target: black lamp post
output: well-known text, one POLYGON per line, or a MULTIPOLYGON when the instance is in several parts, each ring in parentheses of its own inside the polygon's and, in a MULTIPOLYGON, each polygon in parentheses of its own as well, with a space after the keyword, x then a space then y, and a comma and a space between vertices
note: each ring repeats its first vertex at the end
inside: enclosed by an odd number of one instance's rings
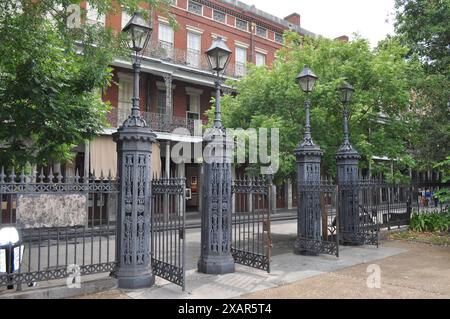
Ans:
POLYGON ((318 78, 308 66, 305 66, 297 77, 298 84, 302 90, 306 95, 305 104, 306 117, 305 122, 305 130, 303 139, 295 151, 297 165, 298 201, 298 216, 297 239, 294 245, 294 253, 305 255, 314 255, 318 254, 317 250, 313 247, 317 247, 321 240, 321 220, 320 197, 320 172, 321 158, 323 153, 318 145, 314 144, 311 134, 310 115, 311 102, 309 96, 313 89, 318 78))
POLYGON ((227 140, 221 121, 220 100, 221 92, 220 75, 226 68, 231 56, 231 52, 223 40, 218 36, 206 53, 211 70, 215 73, 216 103, 214 126, 212 134, 205 135, 204 139, 205 149, 215 150, 211 160, 204 159, 202 169, 203 173, 202 186, 201 236, 201 255, 198 261, 198 271, 207 274, 222 274, 234 272, 235 264, 231 251, 232 228, 231 207, 232 200, 231 187, 231 159, 229 149, 233 146, 232 142, 227 140))
POLYGON ((339 206, 339 231, 342 244, 356 244, 360 241, 358 239, 359 227, 359 215, 357 182, 358 176, 358 167, 360 156, 358 152, 352 146, 349 139, 349 111, 348 107, 355 91, 355 89, 348 83, 344 81, 338 89, 341 94, 341 101, 343 105, 343 129, 344 139, 342 144, 336 154, 337 172, 338 184, 341 186, 339 206))
POLYGON ((349 113, 348 106, 351 100, 355 90, 354 89, 349 83, 345 82, 338 88, 341 93, 341 100, 344 106, 343 113, 344 120, 343 124, 344 136, 344 141, 340 149, 341 150, 347 150, 347 149, 351 150, 353 148, 352 147, 349 141, 349 134, 348 119, 349 113))
POLYGON ((122 30, 127 36, 127 43, 130 49, 134 52, 134 57, 133 68, 134 74, 133 91, 132 110, 131 117, 134 119, 140 118, 139 98, 140 64, 143 54, 143 50, 146 48, 151 36, 153 28, 143 19, 139 13, 135 13, 131 19, 122 30))
POLYGON ((207 58, 210 68, 217 76, 215 81, 216 97, 216 106, 215 113, 214 128, 222 128, 221 117, 220 103, 221 91, 220 74, 225 71, 227 67, 230 60, 231 55, 231 51, 221 37, 217 37, 214 41, 211 46, 206 52, 207 58))
POLYGON ((301 89, 307 96, 305 100, 305 109, 306 113, 305 128, 305 133, 303 143, 304 145, 313 146, 314 144, 311 135, 310 116, 310 112, 311 102, 309 96, 313 89, 314 89, 315 83, 318 78, 309 67, 305 65, 303 69, 297 77, 297 80, 301 89))
POLYGON ((139 82, 140 64, 144 50, 148 43, 151 35, 152 29, 139 13, 135 13, 123 30, 127 35, 128 45, 134 53, 133 65, 134 77, 134 84, 132 104, 132 112, 113 136, 114 140, 117 144, 118 164, 118 175, 120 183, 120 188, 117 212, 117 235, 116 254, 118 287, 122 289, 136 289, 150 287, 154 282, 150 254, 149 236, 150 232, 151 182, 151 156, 152 144, 156 139, 156 135, 149 127, 141 115, 139 105, 139 82))

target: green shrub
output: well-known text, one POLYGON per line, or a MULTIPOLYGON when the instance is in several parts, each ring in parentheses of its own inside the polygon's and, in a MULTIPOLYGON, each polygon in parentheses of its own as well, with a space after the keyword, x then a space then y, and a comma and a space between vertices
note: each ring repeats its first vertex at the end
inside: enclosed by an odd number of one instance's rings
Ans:
POLYGON ((444 212, 432 211, 434 212, 420 214, 415 211, 412 215, 410 225, 410 229, 414 231, 425 232, 448 231, 450 227, 450 212, 444 212))

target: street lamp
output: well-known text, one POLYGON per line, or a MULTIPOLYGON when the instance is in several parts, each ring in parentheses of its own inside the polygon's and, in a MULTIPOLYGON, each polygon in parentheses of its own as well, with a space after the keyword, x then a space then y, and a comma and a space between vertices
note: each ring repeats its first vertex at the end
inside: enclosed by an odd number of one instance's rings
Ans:
POLYGON ((153 28, 141 17, 140 12, 136 12, 131 19, 125 26, 122 31, 127 35, 127 43, 129 47, 134 53, 134 58, 133 67, 134 75, 132 107, 132 112, 129 119, 134 119, 135 121, 141 118, 140 114, 139 101, 139 85, 140 67, 140 63, 143 54, 143 50, 146 48, 151 36, 153 28))
POLYGON ((216 96, 214 127, 212 134, 205 134, 204 139, 204 159, 202 167, 202 192, 201 245, 201 251, 197 266, 199 272, 209 274, 223 274, 235 272, 235 262, 231 252, 232 226, 231 156, 233 143, 227 136, 221 122, 220 99, 221 93, 220 74, 226 69, 232 52, 221 38, 217 37, 206 53, 210 68, 217 76, 215 80, 216 96))
POLYGON ((150 212, 152 205, 151 176, 152 166, 151 162, 152 146, 156 139, 156 135, 150 128, 141 115, 139 104, 139 84, 140 62, 151 35, 153 28, 136 12, 123 29, 128 41, 128 45, 134 54, 133 68, 134 74, 132 106, 130 115, 112 136, 117 145, 117 152, 119 187, 122 191, 118 195, 117 218, 116 272, 117 284, 120 289, 139 289, 149 287, 154 284, 154 278, 152 270, 151 250, 150 246, 151 220, 150 212))
POLYGON ((314 87, 315 83, 318 78, 309 67, 305 65, 301 72, 300 73, 297 77, 297 81, 298 81, 301 88, 305 93, 311 93, 314 87))
POLYGON ((341 100, 343 104, 344 108, 343 112, 344 122, 343 126, 344 134, 344 140, 343 144, 340 149, 342 151, 348 150, 352 150, 352 147, 349 141, 349 135, 348 118, 349 114, 348 105, 350 102, 355 91, 354 87, 349 84, 348 82, 344 81, 338 90, 341 92, 341 100))
POLYGON ((359 153, 353 148, 349 140, 349 125, 348 121, 349 113, 348 106, 352 98, 355 91, 354 87, 345 81, 344 81, 338 89, 341 94, 341 101, 343 105, 343 127, 344 139, 342 144, 336 153, 337 175, 339 185, 345 185, 342 190, 340 195, 342 199, 339 209, 339 231, 341 235, 340 242, 345 245, 357 243, 356 235, 359 231, 360 220, 359 213, 358 200, 355 201, 357 190, 357 183, 359 172, 358 168, 360 157, 359 153))
POLYGON ((310 112, 311 102, 309 96, 313 89, 315 85, 315 83, 318 78, 309 67, 305 65, 303 69, 300 73, 296 78, 300 87, 307 95, 305 102, 306 117, 305 124, 305 133, 302 145, 304 146, 308 145, 310 146, 314 146, 314 141, 313 143, 311 135, 310 116, 310 112))
POLYGON ((230 60, 231 55, 231 51, 221 37, 217 37, 214 41, 211 46, 206 52, 207 58, 210 68, 213 72, 217 74, 217 77, 215 81, 216 97, 216 106, 215 113, 214 128, 222 128, 221 117, 220 102, 221 88, 220 77, 220 73, 224 71, 227 67, 230 60))
POLYGON ((311 196, 311 189, 316 189, 320 184, 320 170, 321 160, 323 153, 318 145, 314 144, 311 136, 310 115, 311 100, 309 96, 313 89, 318 78, 310 68, 306 64, 296 79, 302 91, 306 94, 305 105, 306 114, 305 125, 305 131, 303 139, 295 151, 297 165, 298 199, 298 212, 297 240, 294 245, 294 253, 305 255, 316 255, 319 253, 312 248, 321 240, 321 223, 320 196, 311 196))

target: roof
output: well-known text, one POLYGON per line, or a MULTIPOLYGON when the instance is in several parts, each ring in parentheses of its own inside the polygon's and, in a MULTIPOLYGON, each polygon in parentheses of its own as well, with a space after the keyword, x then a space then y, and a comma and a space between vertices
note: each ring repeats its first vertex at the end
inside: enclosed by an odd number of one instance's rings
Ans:
POLYGON ((216 0, 217 2, 226 4, 234 7, 238 9, 247 11, 255 15, 265 19, 283 26, 284 27, 293 30, 302 34, 308 35, 312 37, 317 37, 318 35, 310 31, 293 24, 286 20, 277 17, 262 10, 258 9, 253 5, 249 5, 237 0, 216 0))

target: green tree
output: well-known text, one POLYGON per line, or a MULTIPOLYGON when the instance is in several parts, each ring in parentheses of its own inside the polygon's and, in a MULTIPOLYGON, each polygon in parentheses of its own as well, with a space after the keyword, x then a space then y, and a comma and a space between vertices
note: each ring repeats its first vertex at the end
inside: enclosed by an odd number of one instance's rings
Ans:
POLYGON ((410 48, 412 53, 418 54, 431 73, 440 73, 449 76, 450 66, 450 0, 396 0, 395 4, 396 8, 396 20, 395 25, 396 31, 402 39, 410 48))
POLYGON ((289 32, 285 34, 286 47, 278 52, 272 68, 252 67, 248 76, 239 81, 228 83, 239 92, 236 96, 226 95, 222 101, 225 127, 235 128, 239 127, 244 128, 276 125, 281 130, 279 179, 295 175, 295 161, 293 152, 302 137, 304 128, 304 110, 303 105, 305 97, 295 81, 296 76, 306 63, 320 77, 311 96, 312 102, 311 120, 313 138, 325 152, 323 162, 324 172, 329 175, 335 175, 335 153, 342 142, 342 106, 337 88, 345 79, 355 87, 356 93, 350 107, 350 126, 352 143, 362 156, 361 168, 371 168, 374 172, 387 170, 389 166, 377 165, 372 160, 373 156, 385 156, 395 161, 396 171, 415 164, 410 155, 408 144, 415 132, 408 118, 411 114, 408 111, 413 81, 422 71, 417 59, 405 60, 407 49, 395 39, 387 40, 375 50, 370 49, 367 41, 359 38, 349 43, 320 38, 321 39, 302 38, 297 34, 289 32))
MULTIPOLYGON (((101 92, 111 84, 111 62, 119 55, 128 55, 122 36, 114 33, 111 28, 100 25, 74 24, 73 17, 70 5, 78 5, 83 1, 77 0, 46 0, 38 1, 22 0, 18 1, 0 0, 0 82, 0 164, 5 165, 23 166, 27 163, 45 164, 52 161, 63 161, 69 159, 71 148, 82 142, 95 136, 107 125, 106 116, 109 106, 101 101, 101 92)), ((138 4, 144 2, 150 7, 164 12, 170 0, 149 0, 145 1, 129 0, 93 0, 88 2, 101 14, 112 13, 122 5, 130 14, 138 9, 138 4)), ((82 22, 86 14, 86 10, 80 10, 82 22)))
POLYGON ((426 76, 418 77, 411 103, 411 111, 417 115, 411 119, 415 122, 417 132, 414 147, 414 153, 419 168, 426 170, 431 169, 434 164, 444 160, 450 153, 450 72, 450 0, 396 0, 396 19, 395 26, 398 39, 410 48, 407 56, 418 55, 426 72, 426 76))

